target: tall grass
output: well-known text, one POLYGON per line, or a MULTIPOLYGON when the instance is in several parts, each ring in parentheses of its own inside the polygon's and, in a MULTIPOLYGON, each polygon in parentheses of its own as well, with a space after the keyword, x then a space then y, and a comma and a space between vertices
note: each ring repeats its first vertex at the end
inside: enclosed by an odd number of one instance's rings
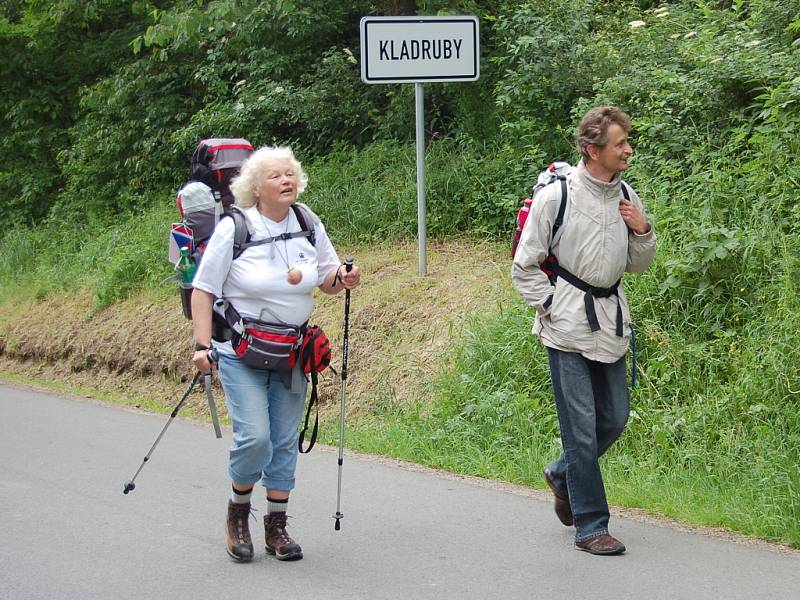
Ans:
POLYGON ((49 223, 37 228, 24 228, 12 230, 0 241, 0 302, 17 302, 40 297, 56 291, 67 291, 86 286, 94 291, 95 307, 99 309, 127 296, 133 291, 142 287, 153 286, 171 273, 171 267, 167 260, 167 243, 170 224, 175 218, 175 208, 164 202, 149 210, 123 216, 111 223, 96 221, 81 223, 49 223))
MULTIPOLYGON (((35 228, 12 229, 0 242, 0 301, 43 296, 48 293, 83 286, 93 288, 96 308, 101 308, 123 298, 136 289, 155 286, 172 272, 166 259, 170 223, 178 219, 173 190, 164 190, 162 194, 139 199, 139 210, 101 219, 64 222, 49 221, 35 228)), ((309 190, 300 198, 320 215, 335 244, 392 240, 417 235, 417 206, 415 146, 381 141, 361 150, 343 147, 326 157, 304 165, 310 176, 309 190)), ((468 234, 497 236, 511 226, 518 198, 515 190, 525 188, 515 180, 526 181, 530 164, 509 169, 511 148, 486 146, 468 141, 445 140, 430 145, 427 152, 427 231, 432 238, 468 234), (495 176, 506 168, 506 177, 495 176)))

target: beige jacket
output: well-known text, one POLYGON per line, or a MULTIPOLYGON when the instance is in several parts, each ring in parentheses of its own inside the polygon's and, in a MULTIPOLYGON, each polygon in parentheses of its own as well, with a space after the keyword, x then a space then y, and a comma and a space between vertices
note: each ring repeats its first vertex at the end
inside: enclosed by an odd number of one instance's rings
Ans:
MULTIPOLYGON (((607 363, 615 362, 627 353, 630 331, 630 314, 627 298, 620 284, 619 297, 595 298, 594 303, 600 330, 592 333, 588 322, 584 301, 584 292, 559 277, 554 288, 539 267, 546 256, 558 207, 558 185, 550 185, 539 192, 531 208, 512 266, 512 281, 527 303, 537 311, 533 332, 545 346, 559 350, 578 353, 591 360, 607 363), (617 302, 621 304, 623 319, 623 337, 616 336, 617 302), (553 300, 546 310, 543 306, 551 295, 553 300)), ((609 288, 626 272, 643 272, 654 258, 656 237, 653 229, 641 236, 629 230, 622 219, 618 207, 622 195, 619 175, 607 183, 591 177, 582 162, 569 180, 569 202, 560 240, 553 250, 561 266, 592 286, 609 288)), ((640 198, 631 189, 631 200, 644 212, 640 198)))

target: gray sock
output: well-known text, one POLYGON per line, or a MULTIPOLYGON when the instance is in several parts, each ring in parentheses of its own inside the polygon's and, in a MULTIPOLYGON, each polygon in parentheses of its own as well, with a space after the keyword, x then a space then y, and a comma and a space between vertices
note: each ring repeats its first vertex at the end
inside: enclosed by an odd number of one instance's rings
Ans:
POLYGON ((248 492, 243 492, 236 490, 232 485, 232 490, 231 499, 233 503, 238 504, 245 504, 250 502, 253 487, 248 492))
POLYGON ((288 507, 288 498, 283 500, 275 499, 267 497, 267 504, 268 514, 279 512, 286 512, 288 507))

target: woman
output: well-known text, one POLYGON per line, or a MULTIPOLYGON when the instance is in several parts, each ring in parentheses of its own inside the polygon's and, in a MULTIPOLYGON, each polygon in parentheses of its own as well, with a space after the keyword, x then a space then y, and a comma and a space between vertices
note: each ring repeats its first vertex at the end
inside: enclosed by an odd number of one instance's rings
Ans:
MULTIPOLYGON (((215 298, 224 298, 242 317, 295 325, 303 325, 311 316, 315 286, 329 294, 356 287, 360 279, 359 269, 355 265, 349 273, 342 267, 323 225, 315 218, 306 224, 314 229, 313 245, 309 237, 281 235, 302 231, 293 206, 309 180, 289 147, 264 147, 255 152, 245 163, 231 186, 237 205, 244 213, 252 242, 277 237, 274 241, 248 247, 233 261, 234 220, 229 218, 221 220, 209 242, 193 283, 192 308, 194 328, 195 351, 192 361, 201 372, 210 369, 209 354, 212 343, 212 314, 215 298)), ((215 341, 220 377, 233 427, 233 439, 229 457, 229 473, 233 484, 227 518, 227 552, 235 561, 246 562, 253 559, 253 547, 248 525, 251 493, 258 480, 266 488, 267 512, 264 518, 267 552, 282 560, 302 559, 302 549, 286 532, 286 515, 290 493, 295 483, 295 470, 298 452, 298 427, 306 398, 306 382, 301 372, 286 373, 247 366, 235 353, 230 342, 215 341)))

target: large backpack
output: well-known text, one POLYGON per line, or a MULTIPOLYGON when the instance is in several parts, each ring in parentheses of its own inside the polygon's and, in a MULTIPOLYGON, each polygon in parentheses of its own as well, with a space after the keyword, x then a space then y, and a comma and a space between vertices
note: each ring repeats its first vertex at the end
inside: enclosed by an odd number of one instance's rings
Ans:
POLYGON ((244 161, 253 153, 253 148, 248 140, 241 138, 208 138, 200 141, 192 155, 190 167, 190 180, 204 183, 211 188, 217 198, 221 203, 224 211, 233 204, 234 199, 230 189, 231 180, 238 174, 244 161))
POLYGON ((209 138, 199 141, 191 157, 189 180, 177 194, 176 203, 181 219, 180 223, 173 224, 170 246, 170 258, 175 263, 181 244, 188 243, 194 262, 199 263, 206 244, 222 216, 229 213, 234 200, 230 188, 231 180, 238 175, 242 165, 253 152, 253 148, 248 140, 240 138, 209 138))
MULTIPOLYGON (((208 138, 200 141, 191 158, 190 179, 177 194, 176 202, 181 218, 180 222, 173 224, 170 239, 170 260, 177 263, 180 246, 189 245, 192 261, 199 266, 208 241, 220 220, 225 217, 234 219, 234 260, 238 258, 247 248, 272 242, 279 238, 307 237, 311 245, 315 245, 315 226, 320 220, 306 205, 296 202, 291 206, 302 230, 252 242, 246 218, 239 208, 233 205, 233 196, 230 190, 230 183, 239 173, 242 165, 253 152, 252 146, 247 140, 239 138, 208 138)), ((184 316, 191 320, 191 286, 181 282, 179 287, 184 316)), ((219 329, 215 318, 215 331, 219 329)))

